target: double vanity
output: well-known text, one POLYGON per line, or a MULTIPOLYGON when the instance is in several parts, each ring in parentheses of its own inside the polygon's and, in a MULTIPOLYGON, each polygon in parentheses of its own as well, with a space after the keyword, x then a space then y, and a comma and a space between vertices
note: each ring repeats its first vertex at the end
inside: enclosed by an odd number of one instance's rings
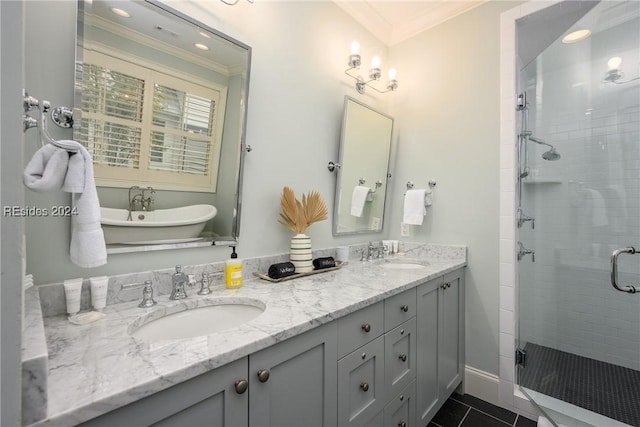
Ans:
MULTIPOLYGON (((138 308, 140 299, 106 305, 102 320, 83 326, 71 324, 63 314, 46 315, 52 309, 45 304, 44 333, 29 321, 25 341, 27 346, 37 346, 38 334, 46 336, 45 413, 34 425, 60 426, 167 425, 199 425, 199 419, 209 425, 331 426, 335 425, 406 426, 427 424, 453 390, 461 383, 464 370, 464 270, 467 248, 432 245, 406 245, 404 255, 364 263, 354 258, 339 270, 277 283, 252 278, 238 290, 228 290, 221 284, 212 285, 213 294, 198 297, 196 287, 190 288, 187 299, 172 302, 160 286, 154 308, 138 308)), ((245 275, 261 270, 271 260, 253 260, 245 263, 245 275)), ((122 277, 110 281, 110 299, 124 285, 122 277)), ((27 305, 27 318, 37 317, 40 307, 27 305)))

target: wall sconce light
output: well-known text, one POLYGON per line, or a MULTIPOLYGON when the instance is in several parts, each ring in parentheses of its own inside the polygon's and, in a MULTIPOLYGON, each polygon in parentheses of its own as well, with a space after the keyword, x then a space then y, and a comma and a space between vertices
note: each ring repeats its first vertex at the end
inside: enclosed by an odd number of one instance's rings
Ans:
POLYGON ((608 70, 605 74, 603 79, 604 83, 625 84, 640 79, 640 76, 626 81, 621 81, 624 75, 621 69, 622 59, 619 57, 613 57, 608 60, 608 70))
POLYGON ((388 72, 389 81, 386 87, 386 90, 381 90, 371 83, 381 80, 382 71, 381 73, 381 62, 380 57, 376 56, 373 57, 371 63, 371 67, 369 71, 369 80, 365 81, 361 75, 356 74, 356 70, 358 70, 361 64, 361 57, 359 53, 360 45, 356 40, 351 45, 351 52, 348 63, 349 68, 345 69, 345 73, 356 81, 356 90, 361 94, 365 93, 366 87, 370 87, 374 90, 380 93, 383 93, 396 90, 398 86, 396 78, 397 73, 395 69, 391 68, 388 72))

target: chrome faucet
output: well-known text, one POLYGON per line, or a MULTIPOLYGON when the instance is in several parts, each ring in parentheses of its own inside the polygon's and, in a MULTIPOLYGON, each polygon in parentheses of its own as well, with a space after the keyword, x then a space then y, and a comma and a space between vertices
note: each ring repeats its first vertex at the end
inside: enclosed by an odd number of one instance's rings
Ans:
POLYGON ((517 257, 518 261, 521 261, 524 257, 526 255, 531 255, 531 258, 532 262, 535 262, 535 251, 525 248, 523 244, 520 242, 518 242, 518 250, 517 257))
POLYGON ((524 224, 525 222, 530 221, 531 221, 531 228, 535 230, 535 218, 528 216, 524 214, 521 208, 518 208, 517 214, 518 220, 517 219, 518 228, 521 228, 524 224))
POLYGON ((128 216, 127 220, 132 222, 132 212, 139 211, 152 211, 155 201, 154 194, 155 196, 155 191, 152 187, 148 187, 142 190, 139 186, 133 186, 129 188, 129 201, 128 216), (147 190, 150 192, 148 198, 146 195, 147 190), (132 194, 135 190, 138 193, 132 194))
POLYGON ((176 271, 172 276, 172 291, 169 300, 179 300, 187 298, 187 295, 185 289, 185 285, 189 285, 189 279, 187 275, 182 272, 182 268, 179 264, 175 267, 176 271))
POLYGON ((142 210, 145 211, 152 211, 153 209, 153 205, 155 202, 154 194, 155 196, 155 190, 151 187, 146 187, 148 188, 142 190, 141 202, 142 210), (148 197, 145 197, 145 192, 147 191, 151 192, 150 193, 148 197))

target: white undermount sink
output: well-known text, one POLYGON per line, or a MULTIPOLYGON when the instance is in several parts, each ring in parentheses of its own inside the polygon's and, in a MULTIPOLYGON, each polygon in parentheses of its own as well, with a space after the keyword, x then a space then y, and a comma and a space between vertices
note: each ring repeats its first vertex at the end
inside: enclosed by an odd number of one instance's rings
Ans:
POLYGON ((218 299, 205 301, 207 305, 190 308, 180 305, 175 308, 180 311, 164 314, 166 309, 153 310, 135 320, 129 327, 129 334, 134 337, 143 341, 152 342, 163 340, 174 340, 204 336, 230 329, 251 321, 263 313, 266 307, 263 303, 257 300, 236 298, 231 300, 218 299))
POLYGON ((400 259, 396 260, 392 259, 389 259, 378 265, 383 268, 395 270, 412 270, 426 268, 429 263, 425 261, 420 260, 406 259, 400 259))

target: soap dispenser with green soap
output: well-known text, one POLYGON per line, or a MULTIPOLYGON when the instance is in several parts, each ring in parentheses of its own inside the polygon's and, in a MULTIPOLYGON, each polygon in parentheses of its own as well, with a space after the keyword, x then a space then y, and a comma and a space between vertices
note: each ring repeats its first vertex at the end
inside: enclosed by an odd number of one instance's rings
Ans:
POLYGON ((225 284, 228 289, 234 289, 242 287, 242 261, 239 259, 234 247, 232 247, 232 253, 230 258, 225 263, 225 284))

